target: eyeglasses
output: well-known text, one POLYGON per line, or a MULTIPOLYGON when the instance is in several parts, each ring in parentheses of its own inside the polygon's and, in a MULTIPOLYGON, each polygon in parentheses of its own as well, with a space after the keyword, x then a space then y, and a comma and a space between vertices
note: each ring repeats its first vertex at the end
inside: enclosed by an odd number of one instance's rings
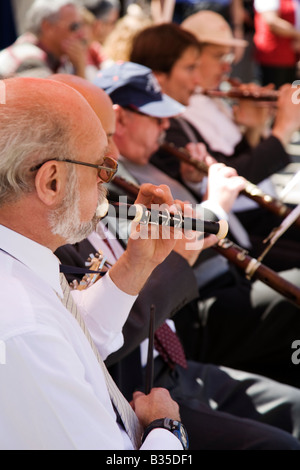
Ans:
POLYGON ((166 119, 166 118, 162 118, 148 115, 148 114, 143 113, 138 110, 134 108, 128 107, 122 107, 126 110, 133 113, 143 116, 156 121, 159 127, 160 126, 161 126, 163 122, 164 119, 166 119))
POLYGON ((224 49, 220 51, 220 47, 209 44, 208 44, 204 47, 203 45, 203 53, 204 53, 208 54, 211 58, 217 61, 221 64, 225 64, 232 65, 235 59, 235 54, 233 51, 224 53, 224 49))
POLYGON ((235 54, 232 52, 223 54, 217 53, 211 53, 211 57, 216 60, 221 64, 225 64, 232 65, 232 62, 233 64, 235 58, 235 54))
POLYGON ((221 56, 219 56, 218 60, 222 63, 232 65, 234 61, 235 57, 235 55, 232 51, 231 53, 224 54, 221 56))
POLYGON ((71 23, 68 27, 69 31, 71 32, 75 32, 79 30, 83 27, 83 23, 81 22, 75 22, 71 23))
POLYGON ((107 183, 111 181, 113 177, 116 173, 118 168, 118 164, 116 160, 111 157, 104 157, 104 165, 98 165, 69 159, 65 159, 61 160, 57 159, 53 159, 47 160, 31 168, 30 171, 35 171, 41 168, 46 162, 51 161, 55 161, 71 163, 91 167, 98 169, 98 176, 102 182, 107 183))

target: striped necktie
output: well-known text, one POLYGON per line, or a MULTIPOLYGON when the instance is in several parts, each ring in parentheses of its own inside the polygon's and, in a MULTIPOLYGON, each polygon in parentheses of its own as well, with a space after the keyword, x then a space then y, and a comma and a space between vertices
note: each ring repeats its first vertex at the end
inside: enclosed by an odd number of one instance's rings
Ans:
POLYGON ((60 277, 60 281, 64 296, 62 302, 67 309, 68 309, 78 322, 89 342, 104 374, 109 394, 114 407, 121 420, 124 427, 128 435, 132 442, 135 449, 139 449, 141 443, 141 439, 143 431, 138 419, 136 415, 128 402, 122 394, 109 373, 103 361, 79 312, 71 294, 71 290, 65 276, 61 272, 60 277))

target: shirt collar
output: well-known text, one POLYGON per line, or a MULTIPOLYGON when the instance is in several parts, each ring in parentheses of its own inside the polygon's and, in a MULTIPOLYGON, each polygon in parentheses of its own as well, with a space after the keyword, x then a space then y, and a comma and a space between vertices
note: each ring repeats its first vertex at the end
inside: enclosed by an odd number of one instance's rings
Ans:
POLYGON ((34 272, 49 285, 63 298, 63 295, 59 279, 59 261, 52 251, 46 247, 16 232, 11 230, 0 224, 0 249, 1 249, 21 262, 34 272))

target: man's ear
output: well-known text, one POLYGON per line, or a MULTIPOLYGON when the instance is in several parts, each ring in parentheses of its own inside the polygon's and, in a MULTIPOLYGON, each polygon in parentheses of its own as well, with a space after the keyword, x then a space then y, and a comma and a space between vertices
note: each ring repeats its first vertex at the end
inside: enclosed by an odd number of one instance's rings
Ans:
POLYGON ((48 36, 53 34, 54 27, 53 29, 53 24, 48 21, 45 19, 43 19, 40 26, 41 34, 43 36, 45 35, 48 36))
POLYGON ((43 164, 36 174, 35 183, 36 189, 38 196, 43 202, 46 205, 50 207, 56 206, 63 199, 65 192, 64 190, 66 178, 64 166, 55 161, 50 161, 43 164))
POLYGON ((126 112, 120 105, 114 103, 113 108, 115 112, 116 120, 116 127, 115 134, 116 136, 122 134, 124 129, 126 128, 127 117, 126 112))
POLYGON ((122 114, 122 110, 121 106, 117 104, 113 104, 113 109, 115 113, 116 118, 117 122, 120 118, 122 114))

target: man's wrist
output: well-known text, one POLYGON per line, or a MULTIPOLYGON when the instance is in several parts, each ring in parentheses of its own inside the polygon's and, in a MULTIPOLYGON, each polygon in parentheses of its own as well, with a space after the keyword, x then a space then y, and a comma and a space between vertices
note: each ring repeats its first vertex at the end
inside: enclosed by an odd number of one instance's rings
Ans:
POLYGON ((129 257, 127 252, 125 251, 115 264, 109 270, 111 279, 118 288, 124 292, 130 295, 138 295, 147 280, 155 268, 157 266, 149 262, 150 263, 137 263, 136 261, 129 257))
POLYGON ((188 450, 189 446, 189 442, 187 432, 185 426, 181 422, 177 420, 173 420, 169 418, 164 418, 160 419, 157 419, 153 421, 145 428, 144 433, 142 439, 142 444, 146 438, 152 430, 162 428, 160 429, 165 429, 171 432, 181 443, 184 450, 188 450))

